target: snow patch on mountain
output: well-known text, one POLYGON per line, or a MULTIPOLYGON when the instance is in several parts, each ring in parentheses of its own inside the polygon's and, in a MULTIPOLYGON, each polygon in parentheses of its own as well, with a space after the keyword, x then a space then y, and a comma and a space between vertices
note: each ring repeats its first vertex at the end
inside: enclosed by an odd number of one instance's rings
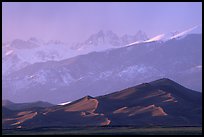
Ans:
POLYGON ((171 37, 169 38, 171 39, 178 38, 184 36, 190 32, 198 27, 199 26, 195 26, 193 27, 188 29, 182 32, 175 35, 171 37))
POLYGON ((66 84, 67 85, 68 85, 72 82, 76 80, 68 73, 62 73, 61 77, 63 81, 62 82, 66 84))
POLYGON ((192 33, 192 31, 193 31, 199 27, 199 25, 198 25, 196 26, 195 26, 184 31, 180 32, 176 31, 177 32, 172 32, 164 34, 160 34, 151 38, 150 39, 141 41, 140 39, 140 41, 136 41, 132 43, 125 45, 127 46, 143 43, 153 42, 158 41, 165 42, 172 39, 184 38, 187 34, 192 33))
POLYGON ((106 78, 112 75, 113 72, 111 71, 107 71, 100 73, 99 78, 102 79, 106 78))
POLYGON ((35 82, 36 83, 45 84, 47 81, 47 79, 46 79, 48 75, 49 75, 47 71, 41 70, 37 72, 33 75, 28 76, 27 75, 26 80, 35 82))
POLYGON ((150 42, 162 40, 164 38, 165 34, 161 34, 159 35, 154 37, 146 41, 143 42, 150 42))
POLYGON ((10 51, 7 51, 5 55, 7 56, 13 53, 15 51, 11 50, 8 50, 10 51))
POLYGON ((71 101, 65 102, 64 102, 57 105, 62 105, 60 106, 66 105, 72 102, 71 101))
POLYGON ((127 77, 131 76, 130 77, 134 75, 134 74, 145 73, 146 72, 148 68, 146 66, 142 65, 135 65, 126 67, 120 72, 118 74, 119 77, 123 77, 126 76, 124 77, 129 76, 127 77))
POLYGON ((118 72, 117 76, 121 78, 134 78, 138 76, 139 77, 147 78, 151 76, 152 75, 164 76, 163 72, 162 72, 155 68, 151 66, 149 66, 142 64, 138 64, 140 65, 134 65, 126 67, 121 70, 119 71, 121 72, 118 72), (150 73, 147 72, 152 72, 150 73))

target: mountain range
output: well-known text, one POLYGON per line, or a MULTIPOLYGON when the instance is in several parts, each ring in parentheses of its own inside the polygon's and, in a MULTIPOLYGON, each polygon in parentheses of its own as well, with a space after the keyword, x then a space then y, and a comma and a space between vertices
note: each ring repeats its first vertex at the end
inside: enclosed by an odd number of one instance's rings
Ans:
POLYGON ((19 70, 4 76, 3 75, 2 81, 3 99, 8 99, 17 102, 28 102, 41 100, 57 104, 78 99, 88 94, 92 96, 97 96, 106 94, 133 86, 135 85, 164 77, 167 77, 191 89, 198 91, 202 91, 202 34, 189 34, 184 37, 170 39, 166 41, 158 40, 148 42, 136 43, 129 46, 115 48, 102 51, 94 52, 89 53, 58 61, 50 61, 31 64, 19 70))
POLYGON ((140 40, 140 41, 147 40, 148 38, 144 32, 140 31, 139 31, 134 35, 124 35, 120 37, 118 35, 111 31, 101 31, 103 30, 91 35, 88 39, 83 42, 79 42, 72 44, 70 44, 55 40, 50 40, 52 41, 45 42, 42 40, 33 37, 28 40, 26 40, 16 39, 10 42, 4 43, 3 42, 2 49, 2 59, 3 65, 2 73, 3 75, 7 75, 13 72, 21 69, 32 64, 39 62, 54 61, 58 61, 79 55, 86 54, 95 51, 102 51, 106 49, 121 47, 133 42, 140 40))
POLYGON ((148 83, 143 83, 123 90, 108 94, 94 97, 90 96, 86 96, 82 98, 65 105, 56 105, 44 108, 40 107, 32 107, 24 109, 16 110, 12 110, 3 105, 2 112, 2 123, 3 129, 13 129, 20 128, 24 129, 28 128, 55 127, 72 127, 81 126, 85 127, 90 126, 131 126, 146 127, 159 126, 163 127, 180 126, 202 126, 202 93, 191 90, 171 80, 166 78, 162 78, 148 83))

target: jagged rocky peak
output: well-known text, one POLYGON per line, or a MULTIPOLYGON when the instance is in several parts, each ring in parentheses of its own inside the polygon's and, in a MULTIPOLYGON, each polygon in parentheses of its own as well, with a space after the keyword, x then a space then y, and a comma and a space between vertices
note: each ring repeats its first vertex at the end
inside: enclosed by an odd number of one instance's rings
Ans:
POLYGON ((28 40, 28 41, 23 40, 19 39, 16 39, 12 41, 10 45, 12 47, 18 49, 28 49, 35 48, 39 47, 39 45, 28 40))
POLYGON ((135 38, 136 36, 137 40, 147 40, 148 38, 145 32, 144 32, 140 30, 136 33, 135 38))

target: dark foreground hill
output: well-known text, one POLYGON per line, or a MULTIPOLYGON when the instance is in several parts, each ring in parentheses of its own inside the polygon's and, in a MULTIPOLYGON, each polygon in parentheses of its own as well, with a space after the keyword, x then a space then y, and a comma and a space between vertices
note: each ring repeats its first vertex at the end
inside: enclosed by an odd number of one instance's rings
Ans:
POLYGON ((141 127, 158 126, 202 126, 202 93, 191 90, 184 87, 169 79, 164 78, 148 83, 144 83, 140 85, 102 96, 94 97, 86 96, 67 105, 59 106, 58 105, 44 108, 40 108, 21 110, 11 110, 3 106, 3 122, 2 124, 4 129, 9 128, 27 128, 50 127, 62 127, 85 126, 137 126, 141 127))
POLYGON ((32 108, 39 107, 43 108, 52 106, 54 105, 47 102, 40 101, 29 103, 15 103, 8 100, 2 100, 2 106, 12 110, 17 110, 28 109, 32 108))

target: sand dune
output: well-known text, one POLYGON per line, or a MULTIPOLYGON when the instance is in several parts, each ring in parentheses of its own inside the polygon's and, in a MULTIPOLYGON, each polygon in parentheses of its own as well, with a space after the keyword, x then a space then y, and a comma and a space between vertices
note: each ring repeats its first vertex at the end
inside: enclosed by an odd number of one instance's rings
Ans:
POLYGON ((53 106, 45 108, 37 109, 30 108, 25 111, 19 111, 21 110, 13 111, 3 107, 3 128, 20 128, 45 127, 52 127, 87 126, 114 126, 112 125, 122 126, 131 125, 144 127, 149 125, 154 126, 160 125, 167 126, 176 126, 180 125, 187 126, 202 126, 202 93, 197 92, 186 88, 168 79, 162 79, 148 83, 145 83, 140 85, 102 96, 95 97, 87 96, 63 106, 53 106))

